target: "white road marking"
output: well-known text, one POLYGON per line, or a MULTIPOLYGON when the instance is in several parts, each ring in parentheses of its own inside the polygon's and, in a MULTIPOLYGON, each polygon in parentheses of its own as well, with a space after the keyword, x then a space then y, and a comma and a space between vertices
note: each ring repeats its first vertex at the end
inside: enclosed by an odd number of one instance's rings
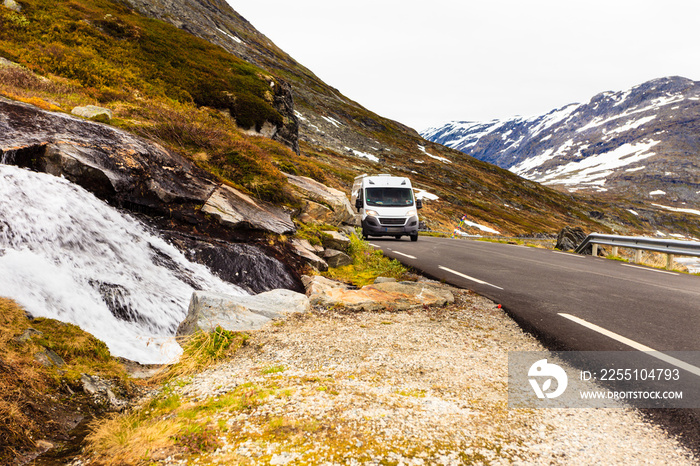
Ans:
POLYGON ((376 244, 372 243, 368 243, 369 245, 373 247, 380 248, 380 246, 376 244))
POLYGON ((441 266, 439 266, 439 268, 446 271, 461 277, 480 284, 484 284, 498 289, 503 290, 503 288, 475 278, 461 273, 445 267, 441 266))
POLYGON ((623 266, 628 267, 644 270, 660 273, 675 275, 679 275, 678 273, 670 272, 662 270, 658 270, 656 269, 638 266, 627 264, 622 264, 623 266))
POLYGON ((651 356, 661 360, 699 376, 700 376, 700 367, 695 366, 667 355, 645 345, 639 343, 613 332, 572 315, 564 313, 559 313, 559 315, 576 323, 622 343, 635 349, 646 353, 651 356))
POLYGON ((392 251, 396 254, 406 257, 410 259, 416 259, 418 258, 412 255, 405 254, 398 251, 392 251))
POLYGON ((559 254, 566 255, 570 257, 574 257, 581 258, 585 257, 585 256, 578 254, 574 254, 566 252, 560 251, 551 251, 554 253, 559 254))

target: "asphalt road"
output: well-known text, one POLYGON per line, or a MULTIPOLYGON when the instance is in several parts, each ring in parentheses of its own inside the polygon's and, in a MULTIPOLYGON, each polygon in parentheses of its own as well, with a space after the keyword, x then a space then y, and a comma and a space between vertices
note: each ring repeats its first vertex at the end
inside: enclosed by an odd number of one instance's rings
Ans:
POLYGON ((685 378, 700 388, 700 277, 676 273, 589 256, 507 244, 421 236, 417 242, 380 238, 370 238, 370 243, 383 250, 385 254, 432 277, 462 288, 470 289, 500 304, 525 329, 535 334, 553 351, 642 351, 685 352, 673 354, 677 364, 694 375, 685 378))

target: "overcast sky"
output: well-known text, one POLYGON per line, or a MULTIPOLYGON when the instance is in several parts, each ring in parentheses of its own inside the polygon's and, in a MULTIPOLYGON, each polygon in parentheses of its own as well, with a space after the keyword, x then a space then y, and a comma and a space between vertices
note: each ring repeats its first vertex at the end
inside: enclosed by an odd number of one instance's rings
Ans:
POLYGON ((327 83, 370 110, 420 130, 452 120, 478 121, 541 114, 570 103, 587 101, 597 93, 608 90, 624 90, 651 79, 676 75, 700 81, 700 1, 696 0, 402 0, 227 0, 232 7, 281 48, 327 83))

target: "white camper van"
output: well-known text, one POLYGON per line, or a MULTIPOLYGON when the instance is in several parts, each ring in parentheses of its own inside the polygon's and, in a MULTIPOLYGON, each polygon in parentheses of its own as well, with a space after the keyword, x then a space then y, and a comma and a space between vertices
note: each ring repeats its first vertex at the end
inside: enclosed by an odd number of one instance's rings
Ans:
POLYGON ((422 208, 421 200, 415 198, 410 179, 403 177, 396 177, 386 174, 375 175, 371 176, 366 174, 354 178, 351 200, 361 217, 362 234, 366 238, 370 236, 393 236, 398 239, 407 234, 413 242, 418 240, 418 223, 417 209, 422 208))

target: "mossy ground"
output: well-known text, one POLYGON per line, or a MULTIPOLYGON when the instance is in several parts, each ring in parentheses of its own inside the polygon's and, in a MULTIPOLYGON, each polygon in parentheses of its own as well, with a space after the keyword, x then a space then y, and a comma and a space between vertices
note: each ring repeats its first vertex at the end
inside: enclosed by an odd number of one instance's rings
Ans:
POLYGON ((37 448, 37 442, 47 441, 57 446, 67 440, 78 419, 98 411, 82 393, 79 380, 84 373, 115 381, 121 396, 133 395, 135 387, 129 379, 122 365, 110 355, 104 343, 71 324, 65 324, 52 319, 28 318, 23 309, 10 299, 0 298, 0 418, 4 420, 0 425, 0 462, 7 464, 25 457, 37 448), (51 350, 66 362, 63 366, 45 366, 37 360, 37 354, 51 350))
POLYGON ((388 258, 380 251, 374 249, 367 241, 360 239, 360 233, 358 232, 350 236, 350 243, 348 252, 354 262, 349 265, 330 269, 322 274, 330 278, 360 287, 373 283, 376 278, 380 276, 394 278, 400 281, 408 278, 412 275, 409 270, 397 260, 388 258))

